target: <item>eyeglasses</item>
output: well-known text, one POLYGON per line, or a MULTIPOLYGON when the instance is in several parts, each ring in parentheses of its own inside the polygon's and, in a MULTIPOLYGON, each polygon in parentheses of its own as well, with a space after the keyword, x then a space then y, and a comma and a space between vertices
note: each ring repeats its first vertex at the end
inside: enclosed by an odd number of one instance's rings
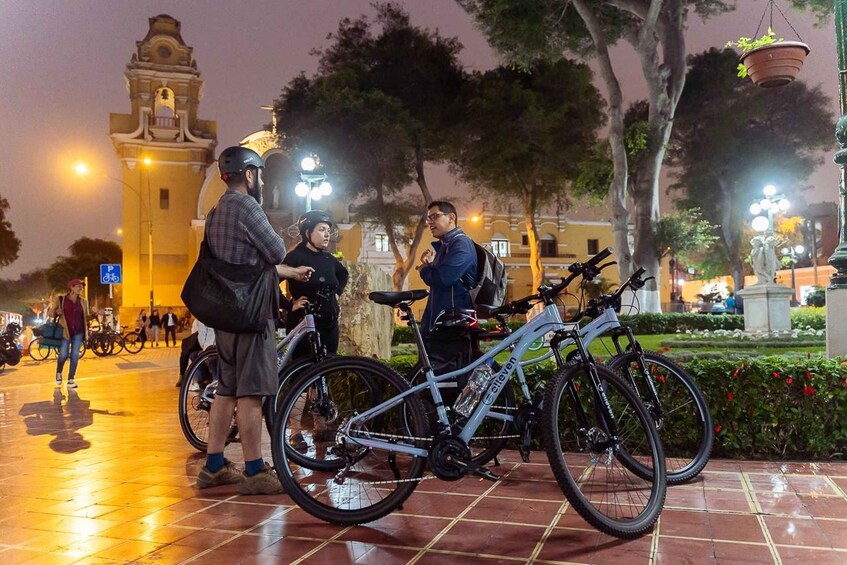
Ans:
POLYGON ((426 222, 431 223, 435 222, 439 216, 447 216, 450 214, 448 213, 442 213, 438 212, 440 213, 435 213, 427 215, 425 219, 426 222))

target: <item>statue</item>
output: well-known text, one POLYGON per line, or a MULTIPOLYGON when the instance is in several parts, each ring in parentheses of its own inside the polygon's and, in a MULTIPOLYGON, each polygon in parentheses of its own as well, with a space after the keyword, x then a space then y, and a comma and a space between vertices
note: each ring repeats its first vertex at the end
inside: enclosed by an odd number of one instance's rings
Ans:
POLYGON ((778 259, 775 252, 776 238, 771 235, 768 236, 760 235, 751 239, 752 248, 750 258, 754 273, 757 278, 756 285, 764 285, 773 284, 778 266, 778 259))

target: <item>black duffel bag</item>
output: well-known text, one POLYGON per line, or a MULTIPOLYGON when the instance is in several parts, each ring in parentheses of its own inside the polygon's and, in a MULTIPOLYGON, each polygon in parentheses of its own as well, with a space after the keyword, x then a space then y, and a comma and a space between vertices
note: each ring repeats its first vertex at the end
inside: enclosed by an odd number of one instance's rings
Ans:
POLYGON ((201 244, 199 257, 184 285, 181 295, 182 300, 192 314, 201 322, 209 327, 233 333, 257 333, 266 329, 268 320, 278 317, 279 278, 275 266, 266 264, 254 265, 242 265, 229 263, 213 257, 205 238, 201 244))

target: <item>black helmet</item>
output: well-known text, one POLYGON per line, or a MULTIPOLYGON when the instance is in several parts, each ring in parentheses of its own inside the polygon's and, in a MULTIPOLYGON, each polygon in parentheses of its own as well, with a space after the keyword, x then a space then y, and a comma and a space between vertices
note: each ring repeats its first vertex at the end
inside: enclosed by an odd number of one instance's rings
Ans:
POLYGON ((15 336, 19 336, 21 333, 21 327, 17 322, 13 322, 6 325, 5 333, 15 336))
POLYGON ((221 177, 225 179, 229 175, 238 174, 250 167, 263 168, 264 164, 259 154, 248 148, 240 146, 232 146, 223 150, 218 159, 218 166, 221 177))
POLYGON ((478 327, 478 319, 476 311, 472 309, 450 308, 440 312, 436 317, 433 323, 433 328, 460 328, 473 329, 478 327))
POLYGON ((320 210, 312 210, 300 216, 297 223, 298 229, 301 236, 305 238, 306 232, 313 230, 316 225, 320 223, 326 223, 331 227, 333 227, 332 217, 327 212, 320 210))

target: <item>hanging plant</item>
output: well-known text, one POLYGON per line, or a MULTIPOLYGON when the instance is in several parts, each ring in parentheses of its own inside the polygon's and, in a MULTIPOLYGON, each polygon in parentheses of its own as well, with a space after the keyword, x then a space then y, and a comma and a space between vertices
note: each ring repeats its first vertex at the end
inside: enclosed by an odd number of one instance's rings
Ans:
MULTIPOLYGON (((738 67, 738 76, 742 78, 749 76, 757 86, 765 88, 783 86, 793 81, 799 73, 810 50, 809 46, 801 41, 786 41, 782 38, 777 38, 772 28, 774 1, 771 0, 766 8, 765 14, 769 6, 771 11, 771 23, 766 34, 756 39, 749 37, 741 37, 737 40, 728 42, 725 47, 737 47, 742 53, 738 67)), ((777 9, 794 32, 799 36, 778 6, 777 9)))

